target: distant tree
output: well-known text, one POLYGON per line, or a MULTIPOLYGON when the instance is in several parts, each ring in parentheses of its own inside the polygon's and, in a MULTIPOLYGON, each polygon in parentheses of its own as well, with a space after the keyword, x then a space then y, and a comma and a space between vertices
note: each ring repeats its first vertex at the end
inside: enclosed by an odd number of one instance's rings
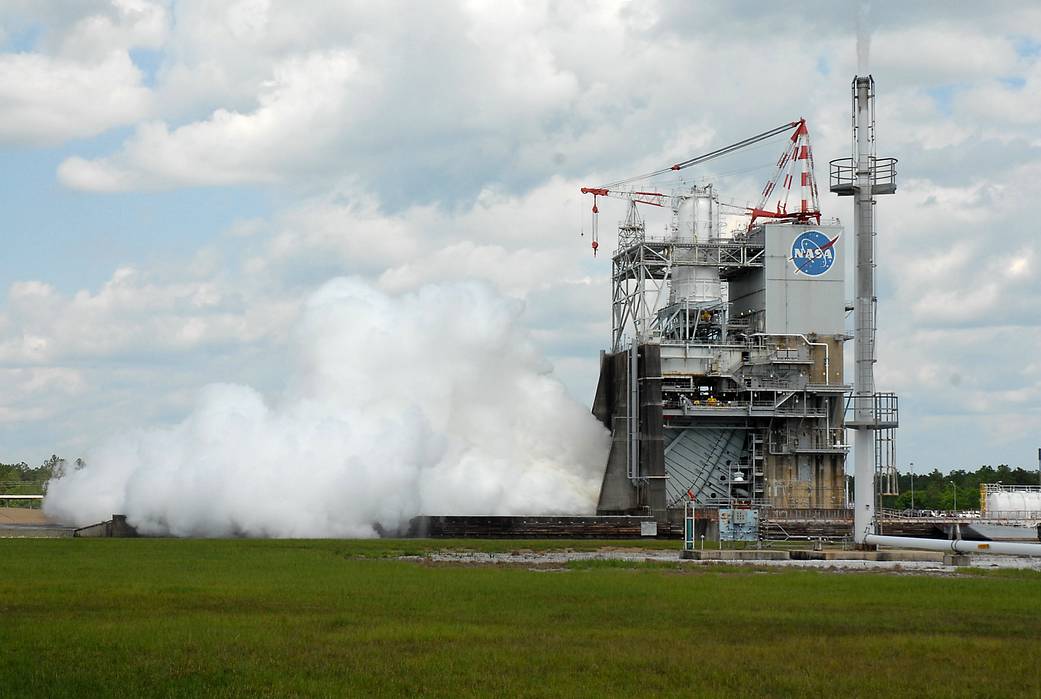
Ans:
POLYGON ((52 454, 52 456, 43 463, 40 468, 40 475, 46 475, 47 479, 54 477, 62 477, 65 473, 65 469, 66 463, 64 459, 52 454))
MULTIPOLYGON (((980 510, 980 484, 999 483, 1014 485, 1034 485, 1038 483, 1037 471, 1018 467, 1014 469, 1005 464, 994 466, 986 464, 973 471, 955 469, 944 475, 938 468, 914 476, 914 506, 918 509, 953 509, 955 502, 955 492, 958 510, 980 510)), ((883 496, 883 507, 908 510, 911 506, 911 473, 901 473, 898 479, 900 492, 898 496, 883 496)))
MULTIPOLYGON (((38 495, 44 493, 47 481, 53 477, 55 473, 63 473, 66 461, 57 455, 53 455, 39 466, 31 467, 25 462, 14 464, 0 464, 0 493, 15 495, 38 495)), ((28 501, 9 501, 6 505, 17 507, 28 507, 33 505, 28 501)))

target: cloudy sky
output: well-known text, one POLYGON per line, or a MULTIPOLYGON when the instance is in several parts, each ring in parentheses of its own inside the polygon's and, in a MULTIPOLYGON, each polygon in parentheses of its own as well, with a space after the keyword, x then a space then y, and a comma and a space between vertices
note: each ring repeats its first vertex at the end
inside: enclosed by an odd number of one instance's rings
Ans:
MULTIPOLYGON (((74 458, 106 436, 142 425, 171 424, 186 415, 200 386, 215 381, 245 382, 274 397, 282 390, 287 336, 306 295, 332 276, 359 275, 394 293, 441 280, 478 278, 525 302, 525 320, 575 398, 588 403, 595 386, 598 350, 609 341, 609 257, 588 255, 588 205, 577 189, 662 166, 805 115, 820 163, 849 153, 849 83, 856 70, 856 3, 657 2, 329 2, 325 0, 0 0, 0 190, 3 254, 0 270, 0 461, 39 462, 53 452, 74 458)), ((879 201, 880 387, 902 393, 901 462, 945 469, 1003 462, 1033 466, 1041 436, 1041 248, 1036 220, 1041 193, 1041 8, 1027 3, 886 3, 870 7, 871 69, 878 84, 879 153, 900 158, 900 192, 879 201)), ((752 201, 782 148, 780 142, 691 174, 716 183, 730 201, 752 201)), ((824 214, 850 221, 850 201, 825 194, 824 214)), ((624 210, 604 205, 602 251, 613 248, 612 224, 624 210)))

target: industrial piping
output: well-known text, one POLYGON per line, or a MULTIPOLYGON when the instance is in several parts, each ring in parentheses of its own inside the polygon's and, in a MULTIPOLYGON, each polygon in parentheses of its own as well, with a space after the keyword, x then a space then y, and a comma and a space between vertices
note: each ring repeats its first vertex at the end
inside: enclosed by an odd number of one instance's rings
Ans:
POLYGON ((753 333, 751 337, 771 336, 776 337, 799 338, 809 346, 820 346, 824 348, 825 359, 824 360, 825 384, 830 386, 830 354, 828 344, 823 342, 813 342, 809 340, 805 334, 793 333, 784 334, 766 333, 753 333))
POLYGON ((936 551, 969 554, 998 554, 1028 556, 1041 556, 1041 544, 1035 544, 1011 542, 993 542, 969 541, 961 539, 948 540, 867 534, 864 539, 865 544, 929 550, 936 551))

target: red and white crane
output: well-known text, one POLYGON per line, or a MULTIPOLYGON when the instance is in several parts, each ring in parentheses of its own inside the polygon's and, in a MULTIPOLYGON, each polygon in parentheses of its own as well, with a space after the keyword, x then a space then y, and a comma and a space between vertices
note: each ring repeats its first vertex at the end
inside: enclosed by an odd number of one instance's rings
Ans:
POLYGON ((595 256, 598 249, 598 197, 622 198, 633 203, 662 207, 670 206, 674 208, 681 195, 671 195, 660 192, 625 189, 629 185, 689 168, 732 153, 791 130, 792 134, 777 164, 773 175, 763 188, 759 202, 755 207, 735 207, 750 215, 749 230, 761 219, 785 220, 805 223, 811 220, 819 223, 821 215, 808 130, 805 119, 799 119, 735 143, 652 172, 596 187, 583 187, 580 192, 593 195, 592 215, 592 248, 595 256), (797 174, 801 193, 798 206, 789 212, 789 202, 797 174), (766 208, 774 195, 778 197, 773 209, 766 208))

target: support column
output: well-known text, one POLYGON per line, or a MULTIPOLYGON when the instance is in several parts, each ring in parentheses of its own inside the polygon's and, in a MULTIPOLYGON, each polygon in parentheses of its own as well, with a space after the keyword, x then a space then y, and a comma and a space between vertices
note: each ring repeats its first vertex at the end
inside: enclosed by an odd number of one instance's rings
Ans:
POLYGON ((666 472, 664 462, 663 414, 661 386, 661 350, 658 344, 645 344, 640 347, 640 445, 639 456, 642 476, 646 478, 647 504, 651 513, 661 525, 667 522, 667 507, 666 472))

